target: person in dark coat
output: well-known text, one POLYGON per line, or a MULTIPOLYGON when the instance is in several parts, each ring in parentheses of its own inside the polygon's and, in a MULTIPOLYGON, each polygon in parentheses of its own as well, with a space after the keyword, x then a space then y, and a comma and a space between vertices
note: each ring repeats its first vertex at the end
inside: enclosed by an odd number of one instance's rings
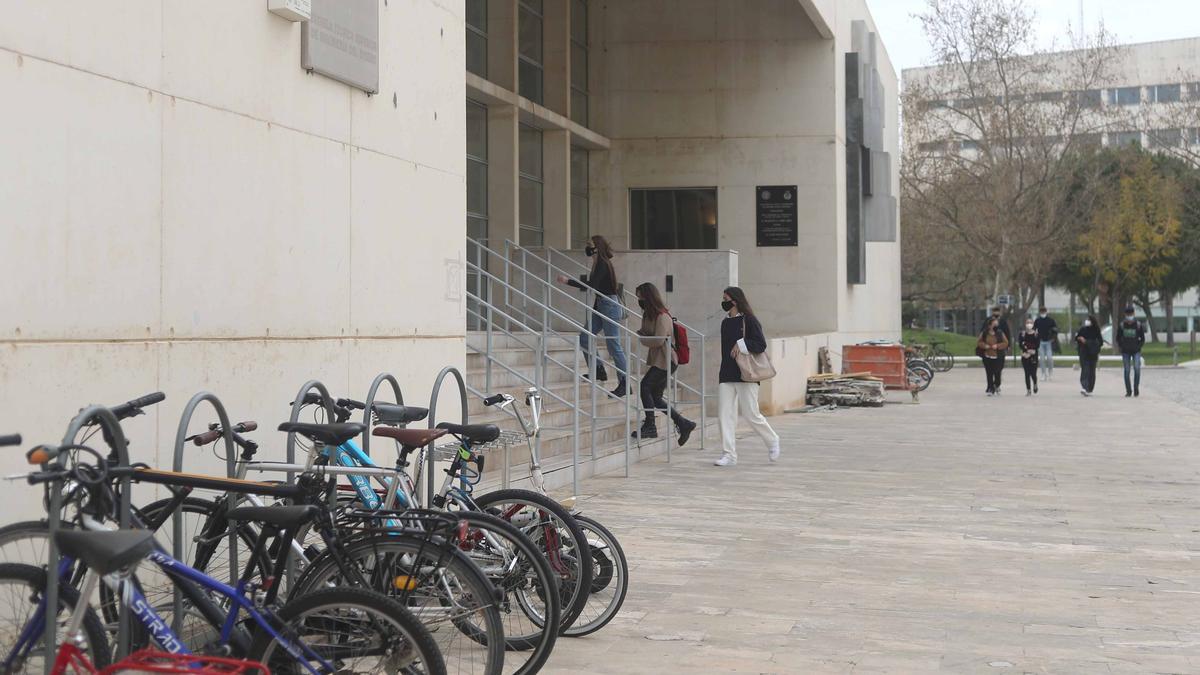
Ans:
MULTIPOLYGON (((589 373, 583 376, 587 379, 591 373, 590 352, 590 335, 604 335, 608 352, 617 370, 618 384, 612 395, 623 398, 627 393, 626 376, 628 372, 627 360, 621 342, 620 328, 623 324, 625 312, 620 297, 620 287, 616 271, 612 261, 614 254, 610 245, 604 237, 595 234, 585 249, 586 254, 593 259, 591 271, 585 281, 580 281, 561 275, 557 278, 559 282, 583 291, 595 290, 595 299, 589 321, 589 331, 582 331, 579 339, 585 365, 589 365, 589 373)), ((607 374, 603 364, 597 359, 595 371, 597 381, 606 381, 607 374)))
POLYGON ((1039 310, 1039 317, 1033 322, 1040 341, 1038 356, 1039 367, 1041 371, 1043 381, 1047 381, 1053 376, 1053 352, 1054 344, 1058 338, 1058 327, 1054 318, 1050 316, 1047 308, 1043 306, 1039 310))
POLYGON ((987 393, 988 397, 1000 395, 1000 373, 1003 366, 1004 354, 1009 345, 1008 339, 1000 327, 998 318, 992 317, 977 339, 977 352, 983 361, 987 382, 987 393))
POLYGON ((1124 310, 1125 318, 1114 332, 1116 342, 1121 351, 1123 364, 1126 397, 1135 396, 1140 396, 1141 352, 1145 342, 1145 327, 1136 319, 1134 307, 1128 306, 1124 310), (1130 379, 1131 369, 1134 375, 1132 386, 1130 379))
POLYGON ((1024 373, 1024 378, 1028 396, 1038 393, 1038 380, 1039 350, 1041 346, 1041 341, 1033 320, 1029 319, 1025 324, 1025 330, 1019 335, 1019 344, 1021 352, 1021 360, 1024 373))
POLYGON ((992 393, 999 396, 1003 371, 1008 347, 1015 345, 1011 331, 1007 320, 1003 313, 1003 309, 999 306, 994 306, 992 310, 991 316, 984 321, 981 332, 985 332, 989 330, 993 321, 997 322, 998 327, 1003 334, 1005 338, 1006 345, 1005 349, 998 352, 998 361, 995 362, 996 369, 995 378, 995 388, 992 393))
POLYGON ((746 421, 767 446, 769 461, 774 462, 780 458, 780 439, 761 412, 759 402, 759 383, 745 382, 735 356, 737 352, 759 354, 765 352, 768 346, 762 326, 750 305, 743 290, 737 287, 728 287, 724 291, 720 308, 727 314, 721 325, 721 362, 719 370, 718 405, 723 454, 715 462, 716 466, 726 467, 736 465, 738 458, 736 446, 736 429, 739 417, 746 421))
POLYGON ((1091 396, 1094 390, 1096 379, 1096 369, 1098 364, 1099 356, 1104 344, 1099 324, 1094 316, 1089 316, 1076 334, 1075 339, 1080 361, 1081 373, 1080 377, 1081 387, 1081 396, 1091 396))

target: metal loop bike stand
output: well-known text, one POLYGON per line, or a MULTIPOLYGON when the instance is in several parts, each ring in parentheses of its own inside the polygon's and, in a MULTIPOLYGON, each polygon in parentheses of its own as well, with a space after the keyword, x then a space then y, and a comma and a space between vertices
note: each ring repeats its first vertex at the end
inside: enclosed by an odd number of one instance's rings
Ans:
POLYGON ((394 394, 396 404, 403 406, 404 402, 400 385, 394 376, 387 372, 383 372, 376 376, 371 385, 364 403, 363 418, 362 422, 365 427, 362 436, 362 449, 365 455, 370 456, 371 428, 371 414, 376 395, 380 386, 386 381, 390 384, 394 394))
MULTIPOLYGON (((322 382, 314 379, 304 383, 294 398, 289 421, 293 423, 298 422, 301 411, 304 405, 303 399, 311 391, 315 390, 321 395, 328 422, 332 423, 336 418, 333 402, 327 388, 322 382)), ((295 464, 295 458, 296 432, 288 432, 286 447, 286 464, 295 464)), ((290 555, 286 567, 286 574, 289 585, 294 584, 296 576, 295 559, 290 555)), ((295 473, 290 471, 285 474, 285 480, 288 485, 295 485, 295 473)), ((305 462, 306 467, 312 462, 305 462)))
MULTIPOLYGON (((208 402, 216 412, 222 431, 226 454, 227 478, 235 478, 237 471, 237 460, 231 425, 226 409, 215 395, 205 390, 194 395, 188 402, 181 417, 176 433, 172 471, 179 473, 183 471, 183 466, 187 432, 192 418, 197 408, 204 402, 208 402)), ((182 502, 172 515, 172 529, 173 539, 172 556, 177 560, 185 562, 183 555, 183 516, 182 502)), ((182 594, 177 586, 173 586, 173 629, 177 634, 181 631, 183 615, 182 604, 182 594)), ((237 575, 239 570, 238 561, 237 538, 231 529, 229 536, 230 575, 237 575)), ((231 511, 237 504, 237 496, 227 492, 226 509, 231 511)), ((231 585, 236 583, 237 577, 233 576, 230 581, 231 585)))
MULTIPOLYGON (((436 379, 431 394, 428 417, 428 429, 435 429, 437 424, 436 408, 441 388, 447 375, 453 374, 458 384, 460 399, 462 425, 468 425, 468 408, 467 389, 463 375, 458 369, 452 366, 447 366, 441 370, 436 379)), ((425 508, 432 508, 435 491, 434 460, 434 444, 432 440, 425 448, 426 488, 426 499, 425 508)))
MULTIPOLYGON (((59 554, 54 536, 61 527, 62 493, 61 481, 52 481, 46 484, 49 492, 47 582, 45 595, 47 612, 43 642, 46 650, 43 669, 48 675, 52 670, 57 649, 56 635, 58 622, 50 618, 57 615, 59 554)), ((129 467, 128 445, 118 419, 107 407, 92 404, 80 411, 70 423, 62 441, 63 445, 73 444, 83 428, 94 421, 99 424, 119 466, 129 467)), ((120 493, 118 509, 118 524, 121 529, 130 529, 130 477, 120 478, 120 493)), ((128 608, 122 603, 119 609, 117 658, 128 654, 130 637, 128 608)))

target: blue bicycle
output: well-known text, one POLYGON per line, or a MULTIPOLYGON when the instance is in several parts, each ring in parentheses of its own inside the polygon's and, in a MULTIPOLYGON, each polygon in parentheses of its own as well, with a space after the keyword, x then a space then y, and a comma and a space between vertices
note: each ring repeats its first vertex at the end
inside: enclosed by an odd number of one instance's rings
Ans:
MULTIPOLYGON (((132 572, 142 560, 151 562, 176 585, 219 634, 204 650, 217 656, 236 656, 263 663, 276 673, 380 672, 443 675, 447 670, 430 632, 400 603, 378 592, 356 586, 314 590, 275 609, 278 586, 271 582, 277 575, 256 573, 270 537, 282 532, 287 536, 314 517, 315 506, 241 507, 227 513, 231 520, 251 520, 264 525, 245 570, 232 587, 182 563, 162 551, 148 530, 109 531, 101 518, 109 514, 112 498, 110 480, 138 468, 109 466, 102 456, 83 445, 61 447, 40 446, 29 453, 30 461, 47 467, 28 476, 30 484, 72 481, 88 497, 79 503, 79 527, 56 532, 54 540, 64 554, 57 571, 63 599, 75 605, 63 647, 77 650, 107 639, 96 634, 97 618, 86 605, 102 581, 120 600, 148 639, 169 654, 191 654, 184 642, 146 598, 132 572), (79 570, 85 569, 79 594, 71 593, 70 580, 79 578, 79 570), (72 453, 77 458, 69 470, 55 460, 72 453), (92 465, 78 459, 88 453, 98 461, 92 465)), ((4 610, 26 613, 12 645, 0 644, 4 672, 22 672, 46 656, 41 647, 47 612, 44 594, 37 589, 21 603, 10 603, 4 610)), ((0 587, 31 584, 20 564, 0 566, 0 587)), ((98 666, 106 665, 107 647, 86 650, 98 666)), ((61 602, 59 611, 71 609, 61 602)))

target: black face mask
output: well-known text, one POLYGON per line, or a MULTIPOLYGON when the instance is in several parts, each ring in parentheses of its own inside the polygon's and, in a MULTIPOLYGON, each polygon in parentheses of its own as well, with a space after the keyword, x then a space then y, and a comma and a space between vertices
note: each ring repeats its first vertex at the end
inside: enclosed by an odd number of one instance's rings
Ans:
POLYGON ((721 302, 722 309, 727 312, 731 310, 734 306, 734 302, 727 300, 721 302))
POLYGON ((640 298, 638 300, 638 304, 640 308, 644 310, 647 309, 647 305, 646 301, 640 298))
POLYGON ((992 314, 993 318, 998 319, 999 319, 1001 315, 999 314, 992 314))
POLYGON ((589 257, 594 256, 596 252, 595 247, 591 246, 587 246, 585 249, 585 254, 589 257))

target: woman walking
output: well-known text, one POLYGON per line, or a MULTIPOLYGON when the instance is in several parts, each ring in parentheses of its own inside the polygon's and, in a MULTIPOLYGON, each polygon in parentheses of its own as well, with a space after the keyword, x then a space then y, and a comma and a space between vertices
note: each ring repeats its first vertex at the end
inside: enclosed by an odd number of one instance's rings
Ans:
MULTIPOLYGON (((585 248, 586 254, 593 259, 591 271, 584 283, 561 275, 557 281, 584 291, 590 288, 597 292, 590 318, 590 335, 605 334, 608 352, 618 372, 618 385, 612 392, 614 396, 622 397, 626 396, 626 384, 627 362, 620 340, 619 325, 624 321, 624 312, 618 293, 619 286, 613 261, 613 253, 610 245, 604 237, 597 235, 591 237, 591 244, 585 248)), ((581 332, 579 339, 585 364, 589 365, 590 376, 590 345, 589 332, 581 332)), ((602 363, 597 360, 595 373, 598 381, 607 381, 607 374, 602 363)))
POLYGON ((977 353, 981 356, 986 373, 987 383, 987 393, 989 397, 999 395, 1001 373, 1003 366, 1003 356, 1009 345, 1007 337, 1000 325, 999 319, 994 317, 988 321, 978 339, 977 346, 977 353))
POLYGON ((738 352, 759 354, 766 351, 767 345, 762 327, 741 289, 736 286, 724 289, 721 307, 728 314, 721 324, 721 338, 722 358, 719 373, 719 419, 723 445, 723 454, 714 464, 721 467, 732 466, 737 463, 736 428, 739 416, 747 421, 767 446, 769 461, 777 461, 780 455, 780 439, 761 413, 759 405, 759 383, 744 382, 735 356, 738 352))
POLYGON ((658 437, 655 419, 655 411, 666 411, 675 425, 679 436, 680 447, 686 443, 696 425, 668 406, 663 397, 669 378, 668 371, 673 374, 678 366, 675 351, 672 345, 674 334, 674 322, 655 284, 646 282, 638 286, 635 291, 639 305, 643 311, 641 326, 638 332, 640 342, 647 347, 646 361, 649 367, 640 384, 640 396, 646 419, 640 429, 632 433, 634 438, 651 439, 658 437))
POLYGON ((1025 380, 1025 384, 1028 396, 1038 393, 1038 378, 1039 352, 1041 348, 1041 339, 1032 319, 1026 321, 1024 331, 1020 336, 1019 341, 1021 349, 1021 357, 1025 380))
POLYGON ((1089 315, 1077 333, 1075 339, 1079 357, 1081 373, 1080 377, 1081 387, 1081 395, 1087 397, 1091 396, 1094 390, 1096 378, 1096 370, 1100 353, 1103 347, 1104 343, 1098 321, 1093 315, 1089 315))

